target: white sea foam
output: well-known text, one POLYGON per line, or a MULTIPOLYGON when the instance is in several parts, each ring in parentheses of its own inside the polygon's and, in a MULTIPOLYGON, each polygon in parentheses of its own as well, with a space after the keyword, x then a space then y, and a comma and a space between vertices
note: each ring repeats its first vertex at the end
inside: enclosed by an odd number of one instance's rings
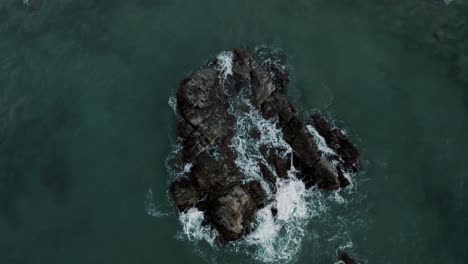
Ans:
POLYGON ((204 213, 196 208, 191 208, 186 211, 181 213, 180 212, 179 221, 181 222, 183 229, 183 233, 188 240, 192 242, 197 242, 203 240, 207 241, 209 244, 214 245, 214 243, 218 234, 215 229, 214 231, 209 227, 203 225, 204 217, 204 213))
POLYGON ((340 246, 339 249, 341 251, 348 250, 353 248, 353 242, 351 241, 349 241, 345 244, 340 246))
POLYGON ((248 94, 242 94, 237 102, 232 102, 233 109, 240 105, 248 110, 238 116, 235 127, 235 133, 230 146, 237 154, 236 163, 242 173, 249 179, 254 179, 260 181, 263 187, 271 197, 272 203, 257 212, 255 230, 247 236, 241 244, 255 247, 255 259, 264 262, 287 262, 292 260, 300 249, 301 242, 306 233, 305 226, 312 213, 307 203, 308 192, 305 187, 304 183, 295 177, 297 172, 292 164, 292 147, 284 140, 282 131, 279 127, 277 119, 265 119, 257 109, 248 100, 248 94), (288 173, 289 179, 277 178, 276 193, 271 190, 269 184, 263 179, 258 163, 268 164, 260 150, 261 145, 265 145, 271 150, 278 149, 280 158, 291 157, 291 163, 288 173), (260 139, 252 138, 251 132, 254 128, 260 135, 260 139), (276 210, 277 214, 273 216, 272 209, 276 210))
POLYGON ((329 197, 328 195, 328 199, 337 203, 338 204, 342 204, 346 202, 346 201, 342 195, 341 195, 339 191, 334 191, 329 197))
POLYGON ((277 187, 278 191, 275 197, 275 202, 278 212, 277 216, 278 220, 287 222, 293 218, 297 218, 301 219, 308 216, 308 209, 306 205, 305 199, 306 195, 306 189, 304 184, 302 181, 295 179, 289 179, 287 180, 282 180, 278 182, 277 187))
POLYGON ((170 96, 168 100, 168 104, 175 114, 177 111, 177 102, 175 96, 170 96))
POLYGON ((188 164, 182 162, 180 158, 180 154, 182 150, 183 146, 183 139, 179 138, 178 138, 176 142, 172 144, 172 148, 170 153, 166 159, 165 165, 168 172, 169 172, 172 179, 181 178, 179 177, 184 177, 190 172, 192 167, 192 163, 188 163, 188 164))
POLYGON ((248 99, 248 94, 242 94, 237 102, 231 102, 233 108, 237 105, 242 105, 248 109, 245 113, 238 115, 234 129, 235 134, 231 142, 230 147, 235 151, 236 155, 235 163, 247 180, 258 180, 269 195, 272 191, 269 183, 264 180, 259 165, 261 163, 268 164, 260 149, 263 144, 271 149, 278 149, 278 156, 285 158, 292 155, 292 149, 288 143, 284 140, 282 131, 277 124, 277 119, 265 119, 261 114, 251 103, 248 99), (257 130, 260 134, 260 139, 253 138, 251 134, 251 130, 257 130))
MULTIPOLYGON (((284 59, 284 54, 283 50, 279 49, 271 49, 273 48, 266 46, 268 45, 261 45, 255 48, 255 52, 256 56, 262 67, 267 68, 269 68, 268 64, 269 65, 275 65, 280 66, 284 71, 286 67, 283 63, 282 58, 283 57, 284 59)), ((268 73, 270 77, 274 77, 274 72, 270 71, 268 73)))
MULTIPOLYGON (((253 247, 254 251, 253 257, 257 260, 266 263, 288 263, 294 260, 301 249, 302 242, 307 234, 307 224, 314 218, 319 219, 328 211, 330 204, 346 204, 344 197, 337 191, 324 194, 314 189, 306 189, 304 183, 295 177, 299 172, 291 165, 287 179, 277 178, 276 192, 272 191, 261 175, 258 163, 265 162, 258 149, 263 143, 273 147, 280 147, 284 149, 281 155, 291 155, 292 151, 289 145, 284 141, 281 130, 277 127, 275 120, 266 120, 253 108, 247 113, 238 119, 235 136, 231 145, 238 155, 236 163, 244 174, 260 181, 269 194, 272 202, 257 212, 254 231, 245 237, 245 239, 234 244, 235 252, 245 247, 253 247), (259 129, 262 138, 258 141, 254 141, 248 134, 248 130, 253 127, 259 129), (278 211, 275 217, 272 212, 273 208, 278 211)), ((192 242, 205 241, 214 246, 218 233, 214 230, 207 226, 203 226, 204 214, 196 208, 192 208, 180 214, 179 219, 183 227, 183 235, 187 240, 192 242)), ((184 175, 191 170, 192 164, 185 164, 179 171, 179 175, 184 175)))
MULTIPOLYGON (((343 161, 342 160, 333 149, 329 147, 325 140, 323 136, 320 135, 320 134, 313 125, 307 125, 306 127, 310 134, 313 135, 315 143, 316 143, 321 153, 322 157, 333 157, 332 163, 335 168, 335 170, 338 166, 338 164, 343 161)), ((343 171, 343 176, 347 179, 350 184, 350 188, 347 189, 349 189, 353 187, 353 180, 350 172, 343 171)), ((339 194, 335 194, 335 201, 340 203, 344 203, 344 201, 343 200, 339 198, 339 194)), ((346 135, 344 130, 340 130, 343 135, 346 135)))
POLYGON ((208 148, 206 151, 210 157, 211 157, 217 161, 219 161, 221 158, 221 153, 219 147, 215 145, 213 145, 209 147, 208 148))
POLYGON ((193 166, 193 163, 188 163, 184 165, 184 167, 183 172, 186 173, 190 173, 193 166))
POLYGON ((256 247, 255 258, 263 262, 276 262, 280 261, 285 262, 291 261, 297 254, 300 249, 301 242, 306 233, 304 229, 310 214, 306 199, 307 192, 302 181, 295 179, 290 179, 286 180, 279 180, 277 184, 278 189, 272 204, 260 210, 257 214, 257 228, 245 238, 245 244, 256 247), (272 213, 272 208, 277 209, 277 215, 274 217, 272 213))
MULTIPOLYGON (((302 242, 306 235, 318 238, 317 231, 307 232, 307 225, 313 218, 321 222, 332 204, 336 205, 346 204, 346 200, 339 191, 323 193, 314 188, 307 189, 302 181, 297 178, 300 172, 293 167, 293 151, 290 145, 285 141, 277 119, 265 119, 259 111, 253 106, 248 98, 250 89, 244 87, 240 96, 231 101, 229 111, 237 117, 234 129, 234 135, 231 142, 230 147, 236 154, 235 162, 242 174, 249 180, 259 180, 267 193, 270 203, 256 213, 255 229, 242 240, 235 243, 232 249, 239 251, 246 247, 254 250, 254 259, 266 263, 287 263, 293 261, 301 249, 302 242), (291 162, 286 179, 278 178, 274 187, 263 179, 259 165, 260 163, 268 164, 260 150, 261 145, 266 145, 268 149, 277 151, 277 155, 284 158, 290 158, 291 162), (257 130, 260 135, 259 139, 252 136, 252 130, 257 130), (240 114, 237 109, 246 109, 240 114), (272 212, 276 210, 276 216, 272 212)), ((190 241, 195 242, 203 240, 214 246, 218 232, 207 226, 203 226, 204 214, 195 207, 179 214, 179 220, 183 227, 183 236, 190 241)), ((224 80, 232 74, 233 52, 221 52, 217 58, 217 69, 224 80)), ((313 137, 324 157, 336 156, 335 151, 328 146, 325 140, 312 125, 306 127, 313 137)), ((177 164, 176 168, 172 168, 172 173, 177 177, 183 176, 190 172, 193 164, 177 164)), ((171 155, 176 155, 180 150, 182 142, 178 141, 171 155)), ((210 155, 216 156, 218 150, 215 146, 207 150, 210 155)), ((351 180, 350 174, 344 175, 351 180)), ((272 173, 276 175, 273 168, 272 173)), ((337 165, 337 160, 333 165, 337 165)))
POLYGON ((232 75, 233 61, 234 55, 232 51, 224 51, 220 53, 219 53, 217 57, 217 65, 216 69, 220 72, 223 79, 224 80, 226 80, 228 76, 232 75))
POLYGON ((330 148, 326 142, 326 141, 319 133, 315 128, 313 125, 307 125, 306 127, 310 134, 312 134, 317 145, 323 156, 331 156, 336 155, 336 152, 331 148, 330 148))
MULTIPOLYGON (((337 248, 336 253, 337 255, 341 253, 342 252, 348 252, 352 250, 353 248, 353 242, 351 241, 346 242, 346 243, 341 245, 337 248)), ((345 262, 340 260, 334 263, 335 264, 345 264, 345 262)))
MULTIPOLYGON (((264 263, 288 263, 294 260, 300 251, 302 243, 306 235, 310 234, 307 230, 308 223, 313 219, 320 219, 329 209, 330 204, 345 204, 346 200, 339 191, 331 192, 325 194, 313 188, 307 189, 302 181, 296 178, 299 173, 292 164, 292 149, 288 143, 284 140, 282 131, 279 127, 276 119, 265 119, 257 109, 249 102, 248 97, 244 95, 237 99, 237 102, 232 102, 231 111, 241 104, 248 110, 238 116, 234 129, 235 133, 230 145, 237 155, 235 163, 247 179, 260 181, 272 202, 256 213, 255 229, 242 240, 234 243, 234 250, 238 251, 245 247, 253 248, 254 252, 253 258, 264 263), (271 149, 280 149, 278 155, 282 157, 291 157, 291 162, 287 179, 278 178, 274 188, 276 193, 263 178, 258 163, 268 164, 259 149, 261 145, 266 145, 271 149), (260 133, 260 140, 253 138, 250 133, 251 129, 257 129, 260 133), (272 209, 276 210, 276 216, 272 214, 272 209)), ((203 224, 204 214, 196 208, 192 208, 179 214, 179 220, 183 227, 183 235, 187 240, 192 242, 205 241, 214 246, 218 232, 203 224)), ((313 135, 320 149, 324 155, 337 155, 334 151, 326 145, 325 139, 312 127, 308 127, 309 132, 313 135)), ((176 169, 178 177, 189 172, 193 164, 183 164, 180 168, 176 169)), ((180 151, 181 141, 173 148, 180 151)), ((210 152, 216 153, 215 148, 210 152)), ((350 177, 347 173, 344 177, 350 177)))

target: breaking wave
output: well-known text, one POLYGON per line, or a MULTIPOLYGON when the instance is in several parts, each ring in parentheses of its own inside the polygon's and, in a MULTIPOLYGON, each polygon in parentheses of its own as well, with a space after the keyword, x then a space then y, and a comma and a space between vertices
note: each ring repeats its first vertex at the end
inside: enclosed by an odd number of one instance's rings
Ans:
POLYGON ((306 127, 311 135, 313 135, 315 142, 317 145, 322 155, 322 156, 326 156, 331 155, 329 156, 336 155, 336 153, 333 149, 328 146, 325 139, 319 133, 315 128, 315 127, 311 125, 307 125, 306 127))
MULTIPOLYGON (((230 145, 237 155, 235 162, 247 180, 259 180, 267 193, 271 202, 266 206, 257 212, 255 225, 253 231, 226 249, 250 255, 256 260, 263 263, 288 263, 294 261, 301 249, 305 239, 310 238, 320 240, 320 244, 327 243, 333 247, 332 251, 344 248, 351 251, 353 245, 348 236, 348 230, 342 230, 342 223, 331 221, 328 212, 338 206, 344 206, 348 203, 345 197, 346 190, 342 190, 322 192, 314 188, 307 189, 302 181, 297 177, 300 173, 293 165, 292 147, 283 139, 283 134, 276 119, 265 119, 257 109, 248 100, 248 89, 243 89, 240 96, 231 103, 231 113, 240 106, 247 110, 243 114, 238 115, 234 129, 235 133, 230 145), (287 178, 278 178, 275 184, 266 181, 262 176, 259 163, 270 166, 260 151, 261 145, 265 145, 275 150, 280 157, 287 158, 291 161, 287 178), (319 237, 320 228, 327 227, 334 229, 335 224, 341 227, 335 233, 325 235, 329 237, 319 237), (261 136, 255 137, 251 131, 255 131, 261 136), (310 227, 311 220, 317 227, 310 227)), ((184 212, 179 213, 179 220, 183 228, 183 235, 185 239, 196 244, 201 241, 205 241, 215 248, 217 231, 203 224, 204 220, 204 213, 196 208, 192 208, 184 212)), ((191 164, 179 164, 175 161, 181 148, 182 141, 178 140, 174 145, 168 160, 168 169, 172 177, 184 177, 190 172, 191 164)), ((232 64, 233 56, 232 52, 222 52, 217 57, 218 70, 221 78, 225 79, 232 74, 232 64)), ((306 128, 313 136, 323 156, 336 155, 335 151, 327 145, 325 140, 311 124, 306 128)), ((175 110, 174 99, 169 99, 169 105, 175 110)), ((216 147, 207 151, 212 155, 216 155, 216 147)), ((344 176, 351 180, 352 175, 348 174, 344 176)), ((276 174, 275 170, 271 168, 272 173, 276 174)))
POLYGON ((181 222, 183 229, 183 233, 189 241, 197 242, 203 240, 207 241, 211 245, 213 246, 218 235, 218 233, 207 226, 203 226, 204 217, 204 213, 196 208, 191 208, 186 211, 181 213, 180 214, 179 221, 181 222))
POLYGON ((174 96, 170 96, 168 100, 168 104, 171 109, 172 109, 174 113, 177 113, 177 104, 176 97, 174 96))
POLYGON ((232 51, 223 51, 217 55, 217 70, 221 73, 220 76, 224 80, 225 80, 230 76, 231 76, 233 72, 232 73, 233 61, 234 55, 232 51))
MULTIPOLYGON (((242 105, 248 108, 249 110, 237 117, 236 123, 234 129, 235 133, 232 139, 230 146, 237 155, 235 163, 247 180, 257 180, 261 182, 262 186, 268 194, 273 193, 270 184, 263 179, 259 164, 260 163, 270 166, 260 151, 262 145, 268 146, 278 152, 278 156, 285 158, 290 156, 292 162, 292 149, 289 145, 283 138, 283 132, 277 125, 277 119, 273 118, 268 120, 264 118, 261 114, 251 103, 248 99, 248 94, 244 88, 244 94, 241 94, 237 101, 231 102, 231 113, 233 113, 235 108, 242 105), (253 131, 260 133, 260 140, 252 136, 253 131)), ((290 174, 296 171, 291 162, 290 174)), ((275 169, 270 170, 276 175, 275 169)))
POLYGON ((306 233, 305 228, 311 212, 307 205, 307 196, 309 195, 302 181, 295 179, 289 179, 285 180, 280 180, 277 184, 278 191, 275 195, 273 203, 264 208, 257 213, 257 228, 244 239, 247 245, 256 247, 254 257, 263 262, 288 262, 297 254, 301 247, 302 240, 306 233), (275 207, 277 211, 276 217, 273 216, 272 207, 275 207))

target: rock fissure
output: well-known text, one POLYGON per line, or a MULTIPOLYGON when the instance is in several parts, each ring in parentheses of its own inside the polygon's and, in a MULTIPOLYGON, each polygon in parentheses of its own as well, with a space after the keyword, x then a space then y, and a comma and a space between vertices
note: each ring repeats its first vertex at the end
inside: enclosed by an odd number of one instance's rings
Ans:
MULTIPOLYGON (((232 54, 232 69, 228 69, 232 74, 226 75, 216 59, 199 69, 182 82, 177 93, 177 105, 178 123, 177 136, 182 139, 183 144, 180 159, 183 164, 193 164, 190 170, 184 171, 183 176, 173 181, 170 190, 176 206, 181 212, 194 207, 203 212, 206 217, 204 223, 219 232, 218 242, 226 243, 240 239, 255 227, 256 213, 262 208, 274 202, 273 196, 277 191, 277 185, 279 181, 297 177, 303 181, 306 187, 316 186, 320 189, 333 190, 344 187, 349 184, 343 174, 357 171, 358 167, 359 155, 356 149, 339 129, 333 127, 322 116, 312 116, 307 124, 302 121, 296 109, 291 105, 286 94, 289 76, 282 66, 271 62, 258 63, 256 55, 245 49, 236 49, 232 54), (237 126, 236 122, 241 118, 252 118, 253 110, 258 111, 262 119, 275 126, 274 132, 280 130, 283 136, 273 135, 281 138, 286 145, 281 148, 270 142, 258 143, 270 136, 263 133, 277 133, 260 131, 257 123, 247 128, 237 126), (336 152, 338 157, 323 156, 312 134, 306 129, 306 125, 313 125, 330 146, 336 152), (216 150, 216 155, 209 151, 216 150), (236 136, 241 137, 234 142, 236 136)), ((253 123, 262 121, 253 119, 246 121, 253 123)), ((272 212, 276 210, 273 205, 272 212)))

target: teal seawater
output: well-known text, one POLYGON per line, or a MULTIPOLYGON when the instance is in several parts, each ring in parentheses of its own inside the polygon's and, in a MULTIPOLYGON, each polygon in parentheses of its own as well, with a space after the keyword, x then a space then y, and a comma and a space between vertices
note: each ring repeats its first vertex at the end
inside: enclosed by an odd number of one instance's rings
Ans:
POLYGON ((355 5, 329 1, 246 1, 119 0, 43 1, 37 10, 29 12, 21 0, 3 0, 0 4, 0 264, 53 263, 255 263, 251 256, 222 249, 213 249, 202 243, 196 246, 178 237, 182 229, 166 192, 170 177, 164 165, 173 141, 175 119, 167 102, 182 78, 221 50, 264 45, 283 49, 288 55, 288 67, 292 75, 291 98, 301 111, 319 109, 331 116, 346 129, 361 150, 365 171, 356 177, 356 190, 344 196, 348 203, 331 207, 323 220, 311 222, 296 263, 335 263, 335 249, 350 239, 353 243, 351 251, 363 263, 467 263, 468 195, 464 192, 467 169, 468 128, 466 88, 447 77, 447 62, 409 38, 407 33, 390 29, 385 20, 355 5), (147 213, 148 189, 152 190, 151 199, 160 215, 155 217, 147 213))

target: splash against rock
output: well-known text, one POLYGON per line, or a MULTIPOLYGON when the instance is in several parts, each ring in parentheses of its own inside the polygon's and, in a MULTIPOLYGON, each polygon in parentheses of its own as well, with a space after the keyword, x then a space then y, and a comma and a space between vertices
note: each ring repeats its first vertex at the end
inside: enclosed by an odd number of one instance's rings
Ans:
POLYGON ((356 149, 339 129, 333 127, 326 119, 317 115, 312 116, 306 124, 287 98, 287 86, 289 82, 289 75, 284 68, 273 60, 259 62, 255 54, 245 49, 237 49, 232 52, 223 53, 213 61, 200 68, 182 82, 176 95, 177 125, 177 135, 183 144, 179 154, 180 162, 176 164, 192 164, 189 170, 180 169, 181 173, 171 185, 170 190, 176 206, 184 215, 196 209, 197 213, 203 212, 202 227, 212 229, 217 235, 217 241, 222 244, 238 240, 260 227, 256 221, 260 210, 265 214, 265 208, 271 210, 271 217, 280 217, 285 214, 274 200, 279 187, 288 181, 300 180, 307 188, 316 187, 320 189, 333 190, 346 187, 350 182, 346 175, 358 171, 359 154, 356 149), (327 153, 323 153, 309 127, 314 126, 314 133, 319 136, 330 149, 327 153), (215 158, 211 153, 214 148, 217 153, 215 158))

